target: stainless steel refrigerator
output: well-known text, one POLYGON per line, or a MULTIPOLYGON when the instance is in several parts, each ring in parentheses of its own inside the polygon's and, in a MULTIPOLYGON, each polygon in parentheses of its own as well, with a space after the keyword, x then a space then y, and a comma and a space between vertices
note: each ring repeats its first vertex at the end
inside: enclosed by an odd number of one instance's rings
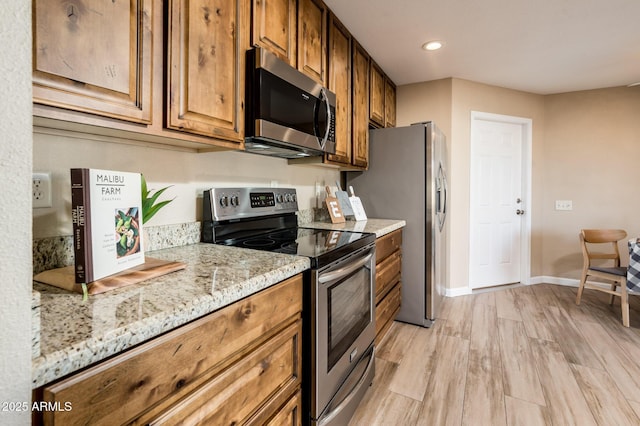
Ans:
POLYGON ((402 301, 397 320, 422 326, 429 327, 439 314, 446 287, 446 217, 448 212, 447 163, 446 137, 433 122, 425 122, 404 127, 370 130, 370 155, 368 172, 347 172, 347 184, 353 186, 356 194, 361 199, 368 217, 377 218, 404 219, 406 223, 402 237, 402 301))

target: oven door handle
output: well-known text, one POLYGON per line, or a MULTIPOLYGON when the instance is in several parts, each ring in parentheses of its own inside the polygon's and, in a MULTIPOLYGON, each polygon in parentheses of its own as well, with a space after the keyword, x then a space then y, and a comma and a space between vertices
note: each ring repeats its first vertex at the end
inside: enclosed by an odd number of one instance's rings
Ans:
POLYGON ((373 380, 373 372, 375 364, 375 349, 372 348, 370 352, 364 355, 353 370, 355 372, 366 362, 364 369, 359 377, 353 377, 349 376, 341 388, 334 397, 334 400, 342 392, 346 393, 342 401, 331 401, 326 408, 327 412, 323 413, 318 420, 317 424, 320 426, 342 423, 342 420, 348 421, 349 418, 344 419, 339 419, 341 413, 346 407, 354 402, 353 400, 359 393, 359 398, 363 397, 366 390, 364 386, 368 380, 373 380), (354 385, 349 381, 358 380, 354 385), (335 402, 339 404, 335 407, 331 407, 335 402), (346 386, 350 387, 346 389, 341 389, 346 386))
POLYGON ((333 281, 348 275, 352 272, 360 268, 368 262, 372 258, 373 254, 371 253, 366 256, 355 262, 349 265, 331 272, 325 274, 321 274, 318 280, 320 284, 322 284, 333 281))

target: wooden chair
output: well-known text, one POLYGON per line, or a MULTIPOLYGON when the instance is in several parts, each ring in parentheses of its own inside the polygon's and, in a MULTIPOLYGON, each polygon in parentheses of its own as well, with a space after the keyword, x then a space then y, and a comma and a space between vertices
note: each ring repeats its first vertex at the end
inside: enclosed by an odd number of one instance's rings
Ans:
POLYGON ((629 306, 626 282, 627 267, 620 267, 620 255, 617 242, 626 238, 627 234, 624 230, 614 229, 582 229, 580 235, 580 239, 583 256, 583 269, 576 300, 576 305, 580 304, 583 291, 585 287, 601 291, 610 294, 610 304, 614 303, 614 296, 621 297, 622 320, 623 326, 629 327, 629 306), (605 265, 592 264, 592 260, 604 260, 605 265), (586 282, 590 277, 595 278, 598 282, 586 282), (614 264, 606 266, 607 262, 614 264), (608 250, 603 252, 603 248, 608 250), (617 287, 621 288, 617 292, 617 287))

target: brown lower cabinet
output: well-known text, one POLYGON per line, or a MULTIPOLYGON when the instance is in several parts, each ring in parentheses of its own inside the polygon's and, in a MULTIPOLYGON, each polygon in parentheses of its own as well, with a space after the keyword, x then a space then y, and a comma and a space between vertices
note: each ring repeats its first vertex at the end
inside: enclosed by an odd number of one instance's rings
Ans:
POLYGON ((376 240, 376 289, 375 293, 376 313, 376 333, 375 344, 378 345, 392 324, 400 309, 401 301, 401 258, 402 230, 399 229, 381 237, 376 240))
POLYGON ((93 425, 140 424, 164 425, 227 424, 276 425, 301 424, 301 340, 302 276, 298 275, 281 283, 255 294, 71 376, 36 390, 35 397, 53 403, 71 403, 72 411, 45 412, 44 417, 34 419, 35 424, 56 425, 89 424, 93 425))

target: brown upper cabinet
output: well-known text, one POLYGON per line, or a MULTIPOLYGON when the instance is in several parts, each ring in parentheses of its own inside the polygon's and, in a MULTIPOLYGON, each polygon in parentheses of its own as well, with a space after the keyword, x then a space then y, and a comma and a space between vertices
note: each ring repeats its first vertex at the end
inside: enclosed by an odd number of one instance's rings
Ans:
POLYGON ((370 117, 371 122, 380 127, 385 127, 385 79, 384 74, 380 67, 373 61, 371 61, 370 72, 370 95, 369 99, 370 117))
POLYGON ((395 125, 395 86, 321 0, 179 0, 120 2, 106 2, 99 0, 71 0, 64 2, 33 0, 33 73, 34 125, 93 134, 109 138, 136 140, 202 151, 225 149, 242 149, 244 144, 246 50, 253 45, 262 46, 336 94, 336 153, 298 161, 321 163, 344 169, 365 169, 368 164, 368 126, 382 127, 395 125))
POLYGON ((326 86, 327 42, 327 23, 328 9, 324 3, 320 0, 252 0, 252 45, 265 48, 290 65, 322 84, 326 86))
POLYGON ((351 139, 352 111, 352 90, 351 77, 352 73, 351 62, 351 36, 347 29, 340 23, 334 15, 330 13, 329 24, 329 52, 328 88, 336 94, 336 154, 327 154, 327 159, 334 162, 350 165, 352 148, 351 139))
POLYGON ((244 97, 245 51, 248 45, 244 36, 246 32, 238 29, 248 28, 248 0, 223 0, 213 3, 205 0, 169 0, 168 33, 168 78, 167 127, 188 132, 241 142, 244 136, 244 97))
POLYGON ((35 0, 33 4, 33 98, 35 103, 52 106, 140 123, 151 123, 152 79, 152 8, 156 4, 151 0, 128 2, 81 1, 54 2, 47 0, 35 0))
POLYGON ((302 72, 321 84, 327 86, 327 31, 328 9, 324 3, 320 0, 298 0, 298 32, 297 55, 297 68, 302 72))
POLYGON ((150 0, 131 2, 107 2, 96 0, 57 2, 35 0, 33 7, 33 70, 34 126, 82 132, 103 137, 155 143, 200 151, 242 148, 244 139, 244 89, 245 51, 249 46, 250 16, 250 0, 220 0, 214 6, 204 1, 168 0, 163 3, 150 0))
POLYGON ((371 59, 370 78, 370 118, 371 124, 375 127, 396 127, 396 86, 375 62, 371 59))
POLYGON ((385 127, 396 127, 396 87, 394 83, 387 77, 385 79, 385 127))
POLYGON ((353 151, 352 164, 361 168, 368 168, 369 148, 368 144, 369 136, 368 132, 369 126, 369 95, 370 89, 369 80, 370 58, 366 51, 354 39, 352 52, 353 56, 353 112, 352 135, 352 147, 353 151))
POLYGON ((296 0, 252 0, 252 20, 253 24, 252 39, 252 45, 266 48, 291 66, 296 67, 296 57, 297 53, 296 40, 296 0))

